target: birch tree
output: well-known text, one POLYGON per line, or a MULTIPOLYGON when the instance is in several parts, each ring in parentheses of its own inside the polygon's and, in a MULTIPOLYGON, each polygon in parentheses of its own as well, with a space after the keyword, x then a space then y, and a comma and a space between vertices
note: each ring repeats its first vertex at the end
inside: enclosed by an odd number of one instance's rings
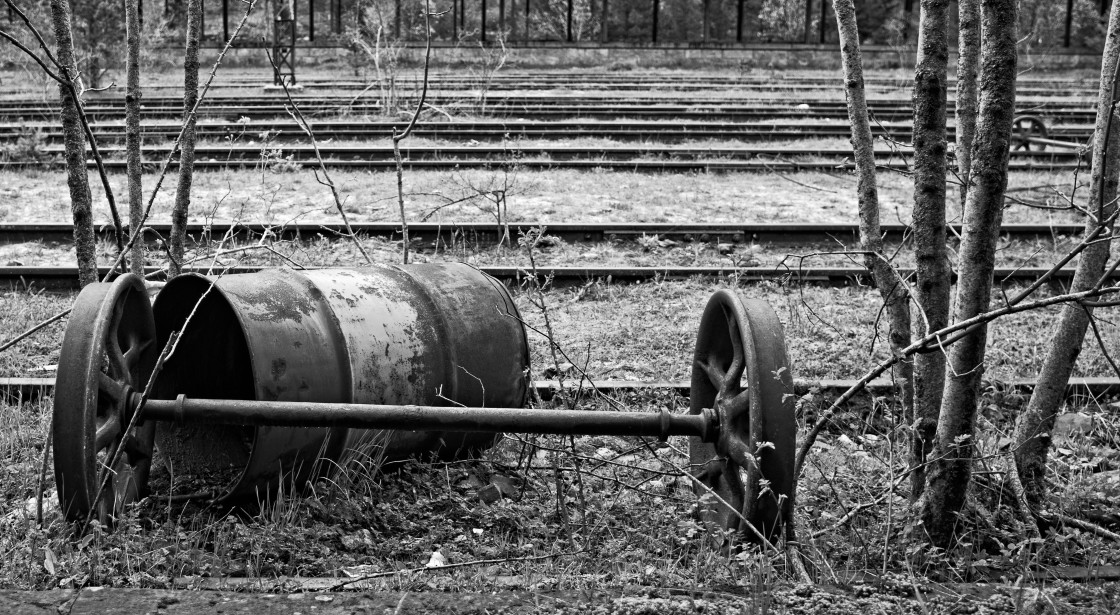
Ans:
MULTIPOLYGON (((896 352, 910 344, 911 335, 909 296, 906 286, 896 270, 892 268, 883 247, 872 136, 867 107, 857 23, 853 0, 835 0, 833 6, 837 19, 848 112, 851 129, 851 140, 857 172, 857 187, 859 218, 860 248, 864 253, 865 263, 885 303, 889 328, 888 339, 892 350, 896 352)), ((913 396, 912 379, 912 365, 908 362, 899 362, 892 372, 904 406, 908 410, 913 396)))
MULTIPOLYGON (((92 200, 86 164, 85 138, 78 114, 77 88, 60 83, 61 115, 64 139, 65 160, 73 223, 73 232, 77 256, 79 281, 82 286, 98 281, 98 275, 92 214, 92 200)), ((75 85, 78 80, 78 72, 75 60, 71 8, 68 0, 50 0, 51 22, 57 45, 57 59, 64 72, 60 77, 75 85)))
POLYGON ((960 181, 960 203, 962 207, 966 201, 971 167, 971 149, 975 133, 978 99, 977 84, 980 52, 979 11, 978 0, 958 0, 958 57, 956 83, 956 149, 957 175, 960 181))
POLYGON ((181 274, 185 254, 186 228, 190 203, 190 193, 193 181, 195 138, 195 117, 192 112, 198 99, 199 42, 202 17, 201 0, 187 0, 187 17, 186 42, 184 60, 184 128, 182 137, 177 188, 171 218, 172 224, 169 241, 169 279, 181 274))
MULTIPOLYGON (((946 201, 947 145, 946 128, 949 0, 922 0, 920 4, 919 37, 913 96, 914 193, 913 232, 916 261, 916 305, 912 327, 917 338, 942 328, 948 323, 950 284, 950 275, 946 252, 946 201)), ((914 428, 911 446, 911 465, 916 469, 911 476, 911 496, 915 501, 922 491, 924 480, 923 463, 931 447, 936 428, 945 373, 944 356, 939 352, 917 354, 914 359, 914 428)))
MULTIPOLYGON (((967 320, 986 311, 992 289, 996 246, 1001 222, 1015 104, 1017 0, 981 0, 981 50, 978 121, 972 156, 971 174, 975 181, 968 191, 964 215, 964 229, 959 254, 960 262, 956 297, 953 306, 954 322, 967 320)), ((934 447, 929 458, 925 489, 919 508, 924 529, 933 545, 947 548, 954 541, 957 518, 964 505, 970 479, 974 447, 973 441, 985 357, 986 325, 964 336, 949 348, 948 362, 951 373, 947 376, 940 409, 934 447)))
MULTIPOLYGON (((1102 64, 1094 135, 1088 213, 1084 237, 1093 242, 1081 253, 1070 292, 1079 292, 1093 287, 1102 276, 1110 254, 1110 241, 1117 209, 1117 194, 1120 174, 1120 117, 1116 112, 1120 97, 1116 83, 1120 54, 1120 2, 1114 2, 1111 10, 1102 64), (1107 239, 1094 240, 1098 235, 1107 239)), ((1092 315, 1093 305, 1084 302, 1064 305, 1055 327, 1041 370, 1026 409, 1017 421, 1015 433, 1015 461, 1029 504, 1037 510, 1041 506, 1045 492, 1046 463, 1055 419, 1059 411, 1071 373, 1080 353, 1092 315)))
MULTIPOLYGON (((136 238, 140 232, 144 210, 142 182, 140 115, 140 100, 142 95, 139 83, 139 56, 140 38, 139 3, 143 0, 124 0, 126 24, 126 156, 130 230, 132 237, 136 238)), ((144 273, 144 247, 141 241, 133 240, 131 251, 131 272, 141 275, 144 273)))

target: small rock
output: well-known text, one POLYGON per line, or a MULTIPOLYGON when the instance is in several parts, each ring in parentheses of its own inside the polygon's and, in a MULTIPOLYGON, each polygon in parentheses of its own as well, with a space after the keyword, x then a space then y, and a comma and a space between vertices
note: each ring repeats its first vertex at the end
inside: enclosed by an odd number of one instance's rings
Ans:
POLYGON ((495 474, 491 479, 491 485, 497 488, 501 497, 516 501, 519 499, 520 493, 513 483, 511 479, 505 476, 495 474))
POLYGON ((20 261, 16 260, 12 260, 5 263, 5 266, 21 266, 25 265, 20 261))
POLYGON ((341 537, 341 541, 344 547, 348 550, 355 551, 374 546, 372 533, 366 528, 352 534, 346 534, 341 537))
POLYGON ((1059 415, 1056 420, 1052 431, 1053 443, 1056 445, 1060 443, 1067 443, 1074 438, 1089 433, 1093 426, 1093 416, 1079 412, 1073 412, 1059 415))
POLYGON ((492 483, 477 491, 477 495, 481 501, 487 504, 492 504, 500 500, 502 497, 501 491, 497 485, 492 483))
POLYGON ((554 365, 545 369, 542 374, 545 379, 555 379, 561 374, 566 376, 571 374, 574 369, 574 365, 570 363, 561 363, 558 368, 554 365))
POLYGON ((487 485, 473 472, 469 472, 467 477, 467 481, 472 489, 479 490, 487 485))
POLYGON ((735 245, 728 243, 718 243, 717 246, 718 253, 722 255, 726 255, 731 253, 735 251, 735 245))

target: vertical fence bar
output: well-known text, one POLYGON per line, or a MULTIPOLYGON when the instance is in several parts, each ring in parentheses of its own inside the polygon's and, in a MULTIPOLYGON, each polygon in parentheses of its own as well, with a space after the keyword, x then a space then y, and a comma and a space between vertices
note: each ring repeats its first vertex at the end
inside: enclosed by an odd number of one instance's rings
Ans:
POLYGON ((1071 48, 1072 21, 1073 11, 1073 0, 1067 0, 1065 20, 1064 41, 1064 48, 1071 48))
POLYGON ((573 0, 568 0, 567 5, 566 39, 568 43, 573 41, 573 0))
POLYGON ((827 41, 826 36, 827 14, 827 10, 828 4, 827 0, 820 0, 820 7, 819 36, 819 43, 824 45, 827 41))
POLYGON ((743 43, 743 29, 744 7, 744 0, 738 0, 737 8, 736 31, 736 43, 743 43))
POLYGON ((651 42, 655 44, 658 42, 659 2, 659 0, 653 0, 652 15, 652 31, 651 42))

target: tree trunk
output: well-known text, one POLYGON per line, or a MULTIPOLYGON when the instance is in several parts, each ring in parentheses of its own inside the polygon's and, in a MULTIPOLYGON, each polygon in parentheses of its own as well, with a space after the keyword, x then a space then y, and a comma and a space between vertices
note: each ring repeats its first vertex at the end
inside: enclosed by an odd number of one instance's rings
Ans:
MULTIPOLYGON (((851 139, 856 166, 861 250, 866 252, 865 263, 884 301, 889 324, 889 342, 892 350, 897 351, 909 345, 911 337, 908 293, 898 274, 888 263, 884 251, 880 225, 873 145, 866 100, 857 24, 853 0, 836 0, 833 4, 837 19, 848 111, 852 134, 851 139)), ((904 407, 909 411, 913 396, 911 363, 901 361, 894 370, 894 375, 904 407)))
MULTIPOLYGON (((130 232, 132 237, 139 236, 143 214, 143 200, 141 154, 140 109, 141 92, 139 82, 140 69, 139 64, 140 28, 138 7, 143 0, 125 0, 126 36, 126 156, 129 205, 130 232)), ((145 250, 142 241, 134 240, 131 252, 131 271, 139 275, 143 275, 145 250)))
MULTIPOLYGON (((85 138, 78 114, 78 103, 67 86, 59 84, 67 179, 70 196, 79 279, 81 286, 98 281, 95 240, 92 216, 92 201, 86 164, 85 138)), ((52 25, 57 45, 57 60, 64 69, 62 77, 75 83, 78 73, 74 56, 71 10, 69 0, 50 0, 52 25)))
POLYGON ((601 0, 600 31, 600 43, 605 44, 609 41, 609 0, 601 0))
POLYGON ((195 139, 195 119, 192 111, 198 99, 198 72, 199 66, 198 55, 201 24, 201 0, 188 0, 186 46, 184 64, 184 121, 186 125, 182 136, 178 181, 172 215, 172 224, 170 242, 170 250, 169 279, 181 273, 185 252, 186 232, 193 175, 195 139))
MULTIPOLYGON (((947 148, 946 125, 948 48, 947 40, 949 0, 922 0, 920 4, 919 39, 914 89, 913 145, 915 150, 914 169, 914 198, 913 225, 916 261, 916 308, 912 323, 913 334, 919 338, 948 325, 950 298, 950 272, 946 252, 946 200, 947 148)), ((911 445, 911 466, 916 468, 911 477, 911 499, 916 502, 924 486, 924 461, 933 444, 945 375, 944 355, 939 351, 914 355, 914 430, 911 445)))
POLYGON ((960 191, 960 202, 962 210, 967 199, 967 190, 970 182, 971 150, 976 128, 977 99, 977 83, 980 53, 979 12, 978 0, 958 0, 959 15, 958 59, 956 85, 956 156, 958 176, 961 182, 960 191))
MULTIPOLYGON (((984 312, 988 307, 992 288, 996 246, 1001 222, 1015 104, 1017 0, 981 0, 981 34, 984 54, 981 60, 979 109, 977 134, 972 153, 972 172, 976 183, 968 193, 964 219, 964 231, 959 254, 960 265, 956 298, 953 311, 954 321, 959 322, 984 312)), ((921 518, 930 540, 936 546, 948 548, 953 541, 958 514, 962 510, 971 474, 975 425, 986 342, 986 327, 982 327, 953 344, 949 352, 949 365, 953 371, 946 380, 934 447, 928 463, 926 487, 920 505, 921 518)))
MULTIPOLYGON (((1026 410, 1018 419, 1015 434, 1015 460, 1030 506, 1036 510, 1045 496, 1045 479, 1047 456, 1051 440, 1050 433, 1061 404, 1070 375, 1081 350, 1092 308, 1072 303, 1063 307, 1035 387, 1026 410)), ((1120 170, 1120 114, 1115 113, 1119 94, 1115 83, 1120 55, 1120 1, 1112 6, 1102 63, 1099 96, 1094 139, 1089 209, 1097 218, 1087 220, 1085 234, 1097 233, 1101 221, 1110 232, 1113 226, 1120 170)), ((1110 241, 1093 242, 1081 253, 1070 292, 1078 292, 1091 288, 1102 275, 1110 254, 1110 241)))

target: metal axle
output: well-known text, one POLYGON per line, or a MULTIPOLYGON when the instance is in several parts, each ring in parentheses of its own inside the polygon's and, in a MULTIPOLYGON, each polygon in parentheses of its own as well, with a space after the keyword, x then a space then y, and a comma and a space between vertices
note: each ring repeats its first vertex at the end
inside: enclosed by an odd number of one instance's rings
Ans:
MULTIPOLYGON (((707 408, 701 414, 674 414, 664 410, 657 413, 631 413, 606 411, 540 410, 521 408, 503 408, 299 402, 193 399, 180 395, 174 400, 148 400, 142 409, 144 419, 180 422, 272 426, 333 427, 427 431, 508 432, 580 435, 656 436, 663 440, 671 436, 696 436, 707 442, 716 442, 719 432, 719 420, 716 411, 707 408)), ((133 392, 129 406, 134 410, 139 406, 140 396, 133 392)))

